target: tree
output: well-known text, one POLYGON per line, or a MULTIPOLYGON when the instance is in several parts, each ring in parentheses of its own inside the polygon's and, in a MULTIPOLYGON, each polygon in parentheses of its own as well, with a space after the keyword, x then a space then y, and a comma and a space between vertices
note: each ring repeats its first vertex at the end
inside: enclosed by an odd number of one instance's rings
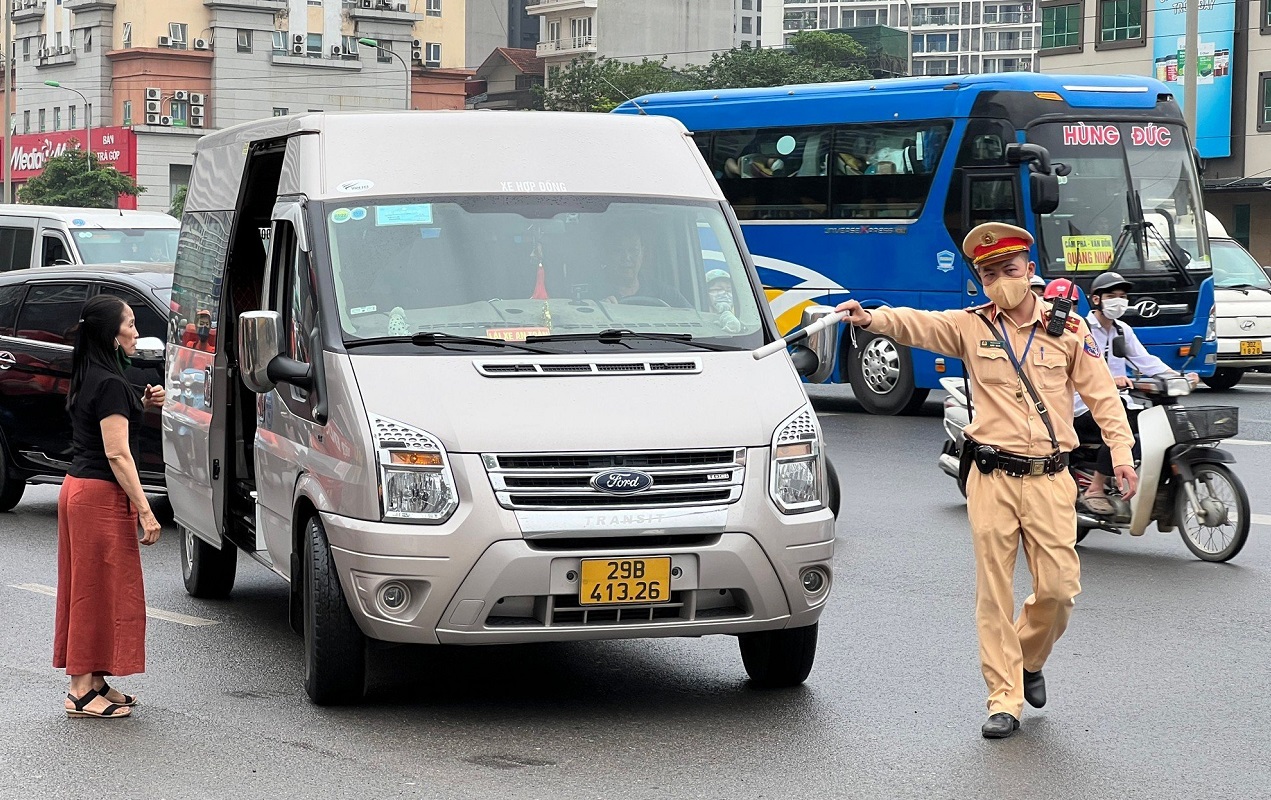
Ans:
POLYGON ((604 57, 593 59, 580 57, 549 75, 550 87, 541 91, 543 108, 550 110, 608 112, 628 99, 651 93, 680 90, 741 88, 867 79, 871 73, 861 64, 867 53, 850 35, 817 31, 804 31, 794 36, 787 48, 737 48, 713 55, 706 64, 677 69, 666 65, 665 61, 622 62, 604 57))
POLYGON ((92 157, 92 169, 88 162, 89 156, 71 140, 71 148, 61 155, 48 159, 41 175, 32 178, 19 190, 18 201, 26 204, 105 208, 117 208, 119 195, 136 196, 145 190, 131 177, 120 173, 112 167, 100 165, 95 153, 92 157))
POLYGON ((179 220, 183 215, 188 190, 188 186, 182 185, 178 189, 174 195, 171 204, 169 214, 179 220))

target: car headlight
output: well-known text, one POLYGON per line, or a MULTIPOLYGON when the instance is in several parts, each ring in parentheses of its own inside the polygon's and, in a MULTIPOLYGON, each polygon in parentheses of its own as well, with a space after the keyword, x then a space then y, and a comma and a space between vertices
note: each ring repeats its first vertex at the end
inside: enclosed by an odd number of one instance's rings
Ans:
POLYGON ((429 524, 439 524, 448 520, 458 506, 458 496, 446 453, 437 438, 426 432, 386 418, 371 416, 370 421, 376 443, 380 474, 382 514, 385 519, 414 521, 429 524))
POLYGON ((1208 318, 1205 338, 1205 342, 1216 341, 1217 337, 1216 314, 1215 307, 1211 307, 1208 318))
POLYGON ((811 406, 806 405, 785 420, 776 430, 773 437, 769 489, 770 495, 780 510, 785 514, 802 513, 818 510, 824 507, 825 474, 819 426, 811 406))

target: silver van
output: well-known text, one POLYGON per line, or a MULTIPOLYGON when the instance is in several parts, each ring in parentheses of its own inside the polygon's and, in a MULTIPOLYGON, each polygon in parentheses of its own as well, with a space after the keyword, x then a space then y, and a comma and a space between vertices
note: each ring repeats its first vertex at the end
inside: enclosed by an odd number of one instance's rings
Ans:
POLYGON ((357 700, 363 692, 368 641, 462 645, 719 634, 738 635, 744 666, 757 686, 800 684, 813 666, 818 619, 830 591, 837 489, 818 423, 798 376, 819 371, 831 337, 809 337, 811 347, 756 360, 751 351, 775 339, 775 327, 735 220, 685 128, 670 118, 548 113, 424 112, 304 115, 259 121, 210 134, 199 140, 181 233, 172 296, 174 316, 203 319, 200 339, 172 335, 168 353, 169 398, 163 414, 167 485, 181 535, 185 586, 195 597, 227 596, 240 549, 290 583, 290 624, 305 637, 305 688, 318 704, 357 700))
POLYGON ((44 206, 20 204, 0 204, 0 271, 33 267, 60 266, 84 264, 173 263, 180 221, 166 214, 129 210, 44 206))
POLYGON ((1211 245, 1215 295, 1216 322, 1218 339, 1217 368, 1213 375, 1202 379, 1210 388, 1222 390, 1233 388, 1248 371, 1271 369, 1271 280, 1258 263, 1237 241, 1230 236, 1217 218, 1206 212, 1207 228, 1211 245))

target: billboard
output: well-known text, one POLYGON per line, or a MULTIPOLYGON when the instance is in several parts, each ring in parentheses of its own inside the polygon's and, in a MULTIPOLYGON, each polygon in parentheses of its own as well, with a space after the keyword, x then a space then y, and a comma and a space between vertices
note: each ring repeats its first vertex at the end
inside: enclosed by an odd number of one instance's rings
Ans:
MULTIPOLYGON (((1232 85, 1231 68, 1235 20, 1235 3, 1228 0, 1199 0, 1198 22, 1197 99, 1196 130, 1191 133, 1201 158, 1227 157, 1231 154, 1232 85)), ((1192 66, 1185 64, 1185 35, 1186 5, 1184 0, 1156 0, 1154 7, 1153 55, 1156 78, 1171 84, 1179 104, 1183 105, 1183 74, 1192 66)))
MULTIPOLYGON (((71 149, 82 149, 85 131, 80 128, 75 130, 17 135, 13 137, 11 158, 12 178, 15 184, 21 184, 42 173, 49 159, 63 154, 71 149)), ((132 129, 123 127, 92 128, 92 147, 98 166, 109 166, 136 179, 137 175, 136 138, 132 129)), ((136 197, 121 196, 119 208, 136 209, 136 197)))

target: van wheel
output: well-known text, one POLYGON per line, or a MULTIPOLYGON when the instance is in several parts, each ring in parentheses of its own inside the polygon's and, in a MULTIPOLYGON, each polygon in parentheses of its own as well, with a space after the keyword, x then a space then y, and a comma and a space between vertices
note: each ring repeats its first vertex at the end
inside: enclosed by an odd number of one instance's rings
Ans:
POLYGON ((748 633, 738 635, 740 650, 744 666, 753 684, 760 688, 778 688, 795 686, 803 683, 810 673, 814 662, 818 633, 818 623, 804 627, 748 633))
POLYGON ((0 512, 6 512, 12 510, 20 501, 25 491, 26 485, 25 478, 16 472, 8 459, 7 450, 0 438, 0 512))
POLYGON ((320 520, 315 516, 307 523, 304 553, 304 625, 305 659, 304 682, 306 692, 313 702, 320 705, 341 704, 359 701, 364 694, 367 655, 366 638, 350 613, 320 520))
POLYGON ((1202 382, 1206 384, 1209 388, 1220 391, 1228 390, 1236 386, 1242 378, 1244 373, 1244 369, 1226 368, 1222 368, 1215 371, 1213 375, 1201 378, 1202 382))
POLYGON ((151 509, 158 521, 163 525, 169 525, 175 522, 174 510, 168 495, 156 495, 149 499, 151 509))
POLYGON ((839 479, 835 468, 829 458, 827 457, 825 461, 826 466, 827 484, 826 490, 827 498, 827 505, 836 519, 839 515, 841 496, 839 479))
POLYGON ((196 536, 189 528, 179 527, 178 532, 180 536, 183 580, 187 593, 194 597, 208 599, 223 599, 229 595, 234 585, 236 574, 237 548, 230 542, 222 539, 222 548, 218 549, 196 536))
POLYGON ((849 380, 856 398, 868 413, 880 415, 912 414, 920 409, 928 396, 930 390, 915 387, 910 349, 885 336, 860 330, 858 334, 858 345, 855 349, 848 345, 850 356, 848 362, 849 380))

